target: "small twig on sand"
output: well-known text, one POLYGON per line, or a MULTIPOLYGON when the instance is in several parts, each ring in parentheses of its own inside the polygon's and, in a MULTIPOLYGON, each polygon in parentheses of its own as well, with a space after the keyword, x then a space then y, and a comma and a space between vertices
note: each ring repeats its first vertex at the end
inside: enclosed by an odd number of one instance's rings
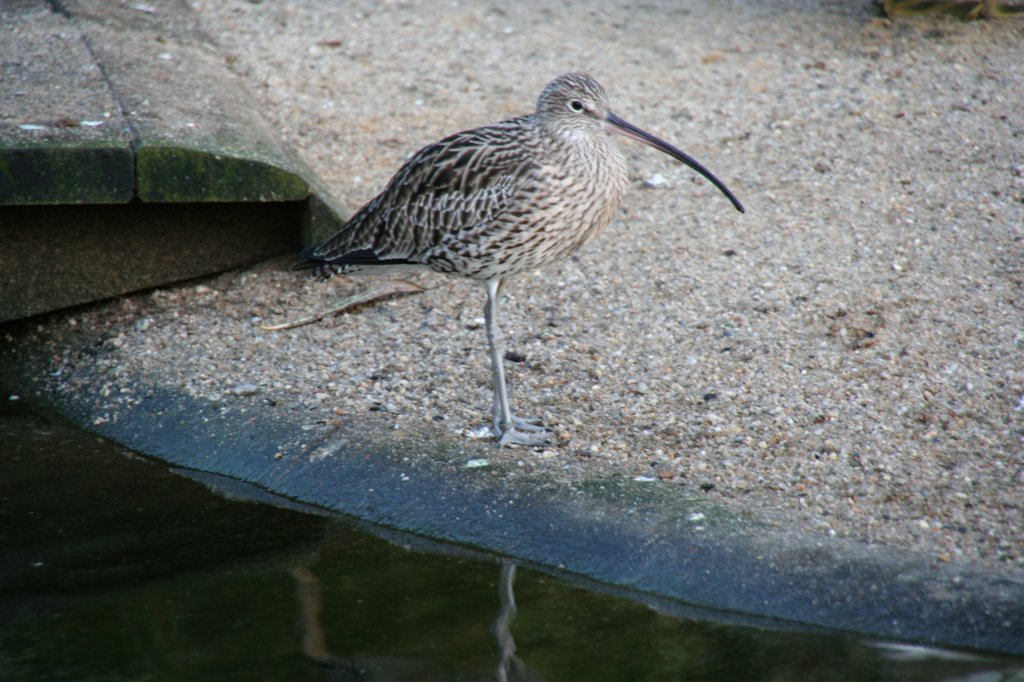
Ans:
POLYGON ((283 323, 268 325, 261 325, 262 329, 268 331, 277 331, 291 329, 317 322, 330 315, 334 315, 367 303, 397 295, 404 295, 420 293, 426 290, 423 286, 404 280, 391 280, 344 299, 339 305, 314 315, 283 323))

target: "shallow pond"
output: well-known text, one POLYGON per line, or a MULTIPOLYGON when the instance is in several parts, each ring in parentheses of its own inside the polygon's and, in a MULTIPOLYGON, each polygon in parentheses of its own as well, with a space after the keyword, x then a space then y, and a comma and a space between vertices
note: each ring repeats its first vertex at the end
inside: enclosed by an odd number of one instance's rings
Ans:
POLYGON ((870 642, 848 634, 810 631, 628 596, 472 551, 444 545, 296 507, 268 495, 265 503, 253 501, 261 492, 227 481, 179 471, 139 456, 3 393, 0 421, 0 677, 5 680, 540 680, 1024 680, 1024 661, 986 658, 870 642))

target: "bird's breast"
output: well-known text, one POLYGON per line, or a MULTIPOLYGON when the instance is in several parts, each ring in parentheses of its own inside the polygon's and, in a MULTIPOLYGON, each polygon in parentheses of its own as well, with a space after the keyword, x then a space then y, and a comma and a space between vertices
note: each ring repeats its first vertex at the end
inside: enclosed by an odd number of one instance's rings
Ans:
POLYGON ((467 231, 453 230, 430 267, 478 279, 512 275, 537 268, 567 257, 609 224, 616 212, 628 182, 625 160, 610 140, 592 140, 598 144, 548 149, 535 155, 528 171, 516 181, 509 200, 496 217, 467 231))
POLYGON ((613 218, 627 187, 628 179, 625 160, 616 146, 607 140, 600 138, 592 141, 592 145, 577 145, 568 156, 568 160, 546 164, 542 170, 543 183, 552 189, 543 209, 544 217, 552 229, 560 233, 560 238, 569 242, 573 251, 603 230, 613 218))

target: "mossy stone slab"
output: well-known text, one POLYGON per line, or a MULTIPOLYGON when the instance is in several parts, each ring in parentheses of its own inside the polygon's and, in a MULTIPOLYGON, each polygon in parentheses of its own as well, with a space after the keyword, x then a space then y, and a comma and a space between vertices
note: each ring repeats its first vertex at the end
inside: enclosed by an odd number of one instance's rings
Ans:
POLYGON ((302 160, 281 142, 214 42, 201 30, 196 13, 182 0, 153 3, 114 3, 103 0, 11 0, 0 4, 0 23, 6 31, 0 43, 3 76, 0 80, 0 322, 216 272, 289 251, 334 232, 343 222, 331 194, 302 160))
POLYGON ((183 38, 141 22, 128 32, 122 31, 116 21, 102 21, 85 18, 76 21, 104 73, 134 135, 136 155, 136 196, 146 202, 174 202, 303 201, 311 191, 302 175, 308 173, 290 150, 280 143, 237 77, 228 71, 221 52, 190 33, 183 38))
POLYGON ((120 108, 82 36, 71 25, 70 19, 52 11, 44 0, 23 0, 0 4, 0 25, 5 26, 0 46, 0 62, 4 66, 0 78, 0 205, 122 203, 132 199, 134 188, 133 155, 130 136, 120 108))
POLYGON ((54 7, 44 0, 21 0, 0 7, 0 21, 13 28, 0 44, 5 76, 0 81, 0 205, 69 204, 126 202, 135 197, 148 202, 182 202, 305 201, 314 190, 331 210, 331 227, 341 223, 332 198, 301 159, 280 141, 239 79, 231 71, 217 45, 201 30, 197 16, 185 2, 175 0, 151 5, 103 2, 99 0, 67 0, 54 7))

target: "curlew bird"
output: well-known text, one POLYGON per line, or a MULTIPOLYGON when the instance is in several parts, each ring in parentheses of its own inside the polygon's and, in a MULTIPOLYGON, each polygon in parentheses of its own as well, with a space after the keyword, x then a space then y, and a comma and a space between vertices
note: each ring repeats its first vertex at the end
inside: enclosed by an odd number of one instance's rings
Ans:
POLYGON ((503 360, 505 347, 497 313, 502 286, 509 277, 567 257, 611 222, 629 182, 624 157, 606 132, 617 133, 654 147, 696 170, 713 184, 742 212, 744 207, 720 180, 685 152, 619 118, 611 110, 603 87, 586 74, 568 73, 553 80, 542 90, 534 113, 451 135, 420 150, 406 161, 379 195, 356 212, 335 235, 301 253, 296 269, 313 268, 315 276, 323 280, 335 275, 398 269, 425 269, 481 281, 487 292, 485 315, 493 384, 492 429, 499 444, 541 445, 549 442, 549 433, 539 420, 515 417, 510 409, 503 360))

